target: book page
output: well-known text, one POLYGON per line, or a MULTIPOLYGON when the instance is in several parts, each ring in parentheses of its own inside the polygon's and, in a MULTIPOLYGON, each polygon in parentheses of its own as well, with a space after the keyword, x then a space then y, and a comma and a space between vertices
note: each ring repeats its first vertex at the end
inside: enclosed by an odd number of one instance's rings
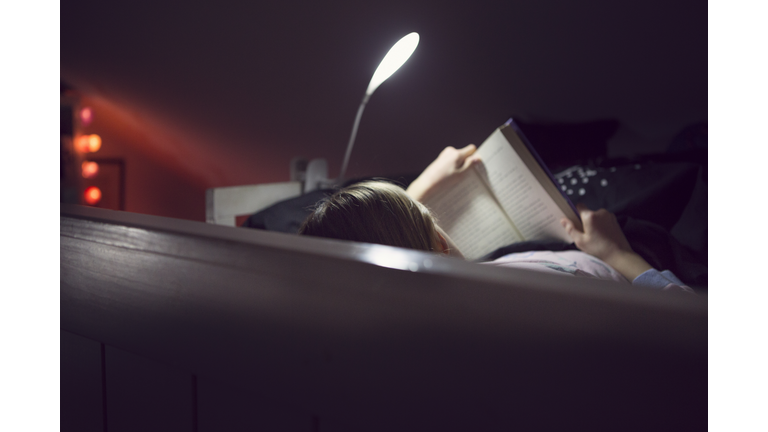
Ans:
POLYGON ((572 241, 559 221, 565 215, 531 172, 501 131, 497 129, 480 147, 477 152, 483 163, 476 168, 480 176, 487 182, 502 207, 525 240, 561 240, 569 243, 572 241))
POLYGON ((470 169, 460 175, 450 179, 436 192, 423 200, 424 204, 433 211, 438 220, 438 224, 456 244, 462 254, 469 260, 477 259, 499 248, 523 240, 510 224, 506 216, 475 171, 470 169))

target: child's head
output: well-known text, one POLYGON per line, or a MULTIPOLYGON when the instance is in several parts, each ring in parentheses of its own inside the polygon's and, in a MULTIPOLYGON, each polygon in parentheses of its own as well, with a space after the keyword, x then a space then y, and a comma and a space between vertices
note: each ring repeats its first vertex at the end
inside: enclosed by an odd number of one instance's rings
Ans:
POLYGON ((342 189, 320 202, 315 210, 304 222, 298 234, 395 246, 420 250, 442 252, 444 248, 441 243, 441 238, 431 212, 420 203, 410 198, 403 189, 395 185, 381 181, 365 181, 342 189))

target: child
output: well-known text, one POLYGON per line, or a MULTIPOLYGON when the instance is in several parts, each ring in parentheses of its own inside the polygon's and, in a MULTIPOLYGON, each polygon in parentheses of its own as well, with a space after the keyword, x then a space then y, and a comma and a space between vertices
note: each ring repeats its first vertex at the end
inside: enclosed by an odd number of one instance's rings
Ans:
MULTIPOLYGON (((473 155, 476 149, 473 144, 462 149, 446 148, 406 190, 386 182, 366 181, 342 189, 320 202, 315 210, 302 224, 298 234, 394 246, 433 252, 464 258, 461 253, 445 232, 438 226, 433 215, 420 201, 431 193, 438 184, 480 162, 479 158, 473 155)), ((593 277, 626 283, 631 281, 634 285, 665 290, 694 292, 668 271, 659 272, 633 251, 612 213, 605 210, 593 211, 581 206, 579 210, 585 231, 579 231, 565 217, 561 222, 580 251, 549 252, 543 251, 509 254, 487 264, 549 272, 564 273, 577 277, 593 277)))

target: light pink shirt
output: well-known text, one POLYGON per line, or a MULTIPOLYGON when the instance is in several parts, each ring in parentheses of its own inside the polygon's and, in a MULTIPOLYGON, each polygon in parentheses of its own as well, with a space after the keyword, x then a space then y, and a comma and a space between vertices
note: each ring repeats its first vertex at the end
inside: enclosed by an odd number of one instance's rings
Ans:
POLYGON ((526 269, 559 274, 569 274, 576 277, 587 277, 611 280, 627 284, 631 283, 624 276, 600 259, 580 251, 568 250, 570 251, 534 251, 509 254, 490 262, 484 262, 483 264, 526 269))
MULTIPOLYGON (((585 277, 612 280, 626 284, 631 283, 626 278, 613 268, 601 260, 595 257, 580 251, 568 250, 570 251, 534 251, 509 254, 490 262, 483 262, 483 264, 526 269, 543 272, 562 274, 569 274, 575 277, 585 277)), ((694 294, 694 290, 687 286, 668 270, 660 272, 655 269, 650 269, 637 277, 631 284, 640 287, 665 291, 681 291, 694 294)))

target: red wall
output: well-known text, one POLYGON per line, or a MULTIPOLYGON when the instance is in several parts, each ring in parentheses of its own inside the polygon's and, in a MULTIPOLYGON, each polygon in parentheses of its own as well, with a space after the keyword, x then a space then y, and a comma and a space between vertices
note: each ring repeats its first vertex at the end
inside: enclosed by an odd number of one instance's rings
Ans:
MULTIPOLYGON (((125 162, 125 211, 148 214, 201 221, 205 221, 205 190, 207 186, 203 180, 186 171, 164 153, 157 143, 159 139, 154 128, 131 119, 130 114, 121 108, 102 99, 84 96, 81 100, 81 106, 89 106, 93 109, 94 115, 92 123, 81 128, 81 133, 98 134, 102 139, 102 146, 97 152, 85 155, 85 158, 122 158, 125 162)), ((117 188, 105 188, 102 202, 113 201, 113 197, 106 195, 114 192, 117 188)), ((109 166, 103 165, 100 174, 106 176, 110 175, 109 166)))

